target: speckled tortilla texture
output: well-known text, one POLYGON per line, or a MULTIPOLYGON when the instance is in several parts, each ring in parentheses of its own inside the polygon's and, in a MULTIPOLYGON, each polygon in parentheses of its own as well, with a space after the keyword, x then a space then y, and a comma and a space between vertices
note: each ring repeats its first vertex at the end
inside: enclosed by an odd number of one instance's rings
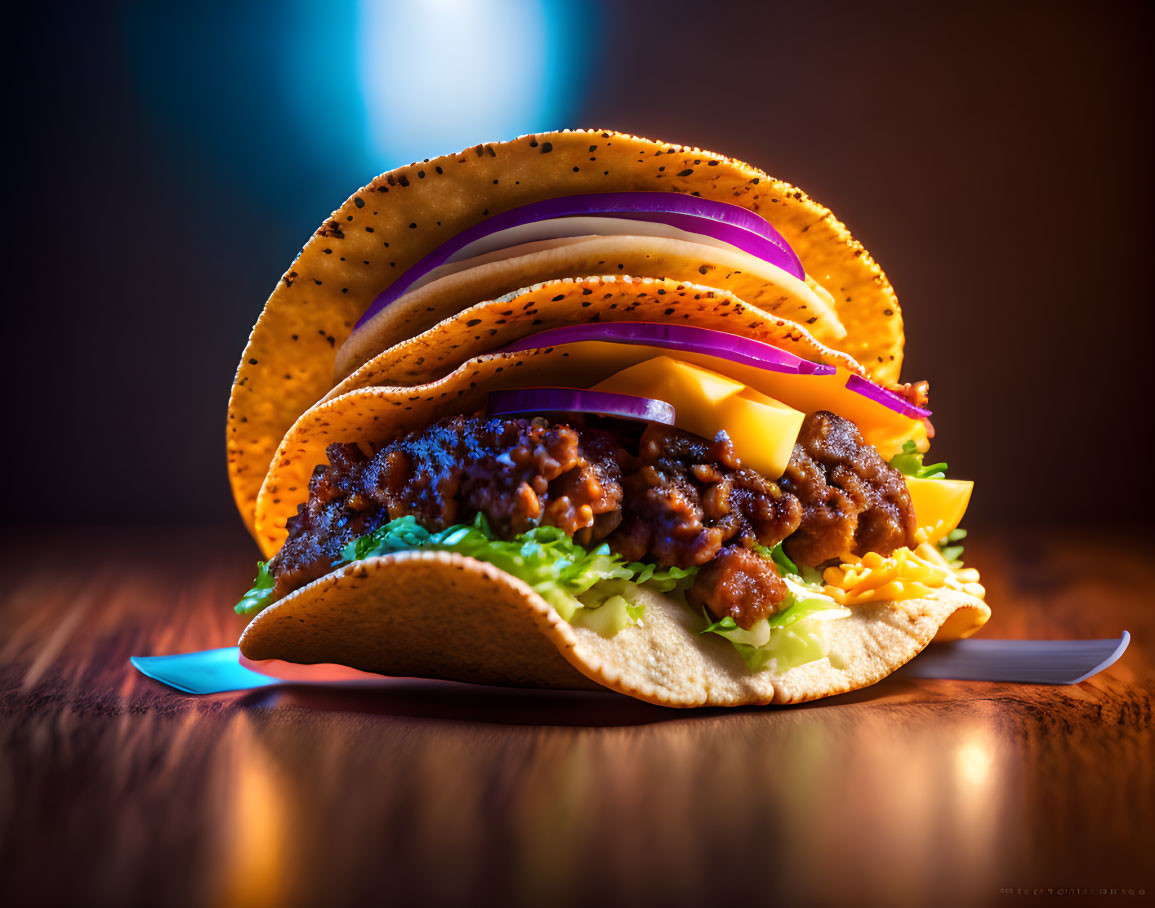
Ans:
POLYGON ((863 368, 848 355, 817 342, 805 327, 768 313, 729 292, 691 282, 625 275, 572 278, 547 281, 487 302, 479 303, 380 353, 332 389, 326 400, 359 387, 378 385, 414 386, 441 378, 468 359, 488 353, 521 338, 556 327, 593 322, 644 321, 690 325, 740 335, 778 347, 812 362, 839 365, 863 375, 863 368))
POLYGON ((338 353, 333 380, 341 380, 370 358, 475 304, 555 278, 606 275, 628 275, 691 282, 724 290, 772 315, 805 325, 816 338, 836 346, 846 335, 835 314, 821 299, 798 291, 799 283, 783 273, 780 281, 769 275, 743 271, 747 263, 736 253, 676 239, 628 236, 582 237, 573 244, 477 266, 429 284, 388 305, 359 328, 338 353))
POLYGON ((686 192, 743 206, 764 216, 795 249, 808 272, 834 296, 839 318, 849 334, 839 347, 864 364, 872 377, 887 383, 898 379, 902 355, 902 321, 896 297, 881 269, 832 214, 797 189, 743 163, 708 152, 605 131, 578 131, 525 136, 502 144, 484 145, 386 173, 353 195, 315 233, 273 291, 253 329, 239 365, 229 405, 227 432, 228 469, 237 506, 250 531, 255 528, 255 499, 277 446, 294 420, 331 388, 336 352, 374 298, 400 274, 447 239, 489 216, 545 198, 593 192, 644 190, 686 192))
POLYGON ((484 562, 446 552, 409 552, 353 563, 310 584, 255 617, 239 642, 245 657, 307 663, 336 663, 386 675, 423 677, 515 686, 573 689, 601 686, 656 704, 675 707, 728 706, 801 702, 858 689, 880 680, 921 652, 951 615, 969 612, 968 621, 982 623, 990 613, 984 602, 947 589, 923 599, 857 606, 852 616, 832 623, 828 631, 831 656, 784 672, 751 672, 730 643, 715 635, 699 636, 704 619, 667 596, 646 592, 643 627, 629 627, 608 638, 562 620, 551 606, 521 581, 484 562))

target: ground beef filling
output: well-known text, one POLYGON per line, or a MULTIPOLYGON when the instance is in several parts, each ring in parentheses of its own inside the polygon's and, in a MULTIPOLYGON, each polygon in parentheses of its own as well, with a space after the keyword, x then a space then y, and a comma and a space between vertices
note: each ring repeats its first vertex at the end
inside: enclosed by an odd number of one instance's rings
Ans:
POLYGON ((276 580, 274 596, 278 598, 330 571, 345 544, 396 518, 412 514, 420 525, 433 532, 471 520, 480 511, 498 535, 508 538, 540 525, 557 526, 584 545, 603 540, 621 521, 623 451, 608 432, 533 421, 457 417, 402 436, 367 457, 355 444, 335 444, 326 449, 330 464, 316 467, 309 484, 309 499, 287 523, 288 540, 269 566, 276 580))
POLYGON ((539 525, 558 526, 584 546, 604 541, 627 560, 700 568, 687 598, 717 619, 729 616, 743 629, 772 614, 789 592, 771 563, 750 547, 756 543, 770 548, 782 540, 794 560, 812 566, 848 553, 888 552, 911 541, 915 520, 903 478, 866 445, 851 422, 821 411, 806 418, 785 477, 778 484, 741 465, 726 437, 712 442, 663 425, 552 423, 542 420, 453 417, 400 437, 369 455, 352 443, 329 446, 329 464, 317 467, 310 481, 309 499, 288 522, 288 540, 270 564, 277 598, 330 571, 346 543, 397 517, 412 514, 423 527, 436 531, 483 513, 496 533, 506 539, 539 525))
POLYGON ((796 497, 783 495, 776 484, 739 463, 728 437, 712 442, 679 430, 650 423, 645 430, 623 476, 623 520, 609 541, 612 549, 631 561, 647 560, 680 567, 701 566, 713 560, 728 542, 756 542, 769 548, 784 539, 798 527, 803 511, 796 497))
POLYGON ((798 564, 818 566, 832 561, 851 560, 872 551, 887 555, 903 545, 913 546, 917 522, 903 475, 891 467, 872 446, 865 443, 854 424, 826 411, 810 414, 804 421, 790 461, 779 483, 784 493, 794 495, 802 505, 802 522, 784 543, 786 554, 798 564))

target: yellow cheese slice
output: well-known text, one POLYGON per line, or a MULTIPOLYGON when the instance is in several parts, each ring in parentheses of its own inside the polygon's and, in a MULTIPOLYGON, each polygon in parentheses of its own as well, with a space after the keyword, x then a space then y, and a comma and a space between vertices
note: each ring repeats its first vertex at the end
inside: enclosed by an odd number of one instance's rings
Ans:
MULTIPOLYGON (((677 352, 677 361, 698 366, 718 376, 731 379, 805 414, 818 410, 826 410, 854 422, 867 442, 875 447, 885 459, 900 452, 904 440, 913 439, 921 451, 926 449, 926 427, 921 421, 904 416, 846 387, 851 372, 839 366, 834 374, 814 375, 777 372, 698 352, 682 350, 677 352)), ((595 341, 581 341, 555 347, 564 357, 556 363, 560 384, 588 376, 589 382, 597 381, 626 367, 668 354, 668 349, 656 346, 595 341)))
POLYGON ((623 370, 594 386, 594 390, 625 394, 667 401, 675 408, 675 425, 708 439, 714 439, 720 431, 725 431, 733 443, 737 455, 744 464, 772 479, 780 477, 785 470, 805 414, 719 373, 666 356, 658 356, 623 370))
POLYGON ((906 480, 914 508, 918 526, 926 532, 927 542, 933 545, 957 527, 965 514, 973 489, 973 481, 941 479, 920 479, 907 476, 906 480))

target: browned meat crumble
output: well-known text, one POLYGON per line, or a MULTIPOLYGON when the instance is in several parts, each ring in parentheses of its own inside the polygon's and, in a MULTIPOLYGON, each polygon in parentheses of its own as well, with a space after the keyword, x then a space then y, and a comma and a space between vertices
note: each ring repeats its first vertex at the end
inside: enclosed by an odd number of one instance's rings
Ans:
POLYGON ((310 482, 309 499, 288 522, 289 539, 270 564, 277 599, 331 570, 345 544, 391 520, 411 513, 423 527, 435 531, 484 513, 494 532, 506 539, 540 524, 559 527, 584 546, 604 542, 627 560, 701 568, 687 597, 716 618, 730 616, 744 629, 772 613, 788 592, 772 563, 751 549, 754 544, 771 547, 784 539, 787 553, 798 563, 815 566, 848 553, 888 553, 912 540, 914 517, 904 480, 863 440, 851 422, 820 411, 806 417, 786 475, 777 484, 740 463, 728 438, 709 441, 674 428, 651 424, 641 430, 628 424, 551 423, 545 419, 451 418, 403 435, 367 456, 356 444, 334 444, 327 451, 330 464, 317 467, 310 482))
POLYGON ((654 561, 659 564, 683 567, 707 564, 730 541, 757 542, 770 548, 788 536, 798 525, 803 512, 796 498, 783 495, 776 484, 754 471, 741 466, 727 437, 712 443, 690 433, 651 423, 641 436, 636 457, 630 459, 623 479, 624 495, 622 524, 609 540, 611 548, 630 561, 654 561))
POLYGON ((854 424, 833 414, 821 411, 809 415, 803 423, 790 461, 780 482, 782 490, 799 498, 804 513, 799 528, 784 541, 785 553, 798 564, 815 566, 872 552, 887 555, 903 545, 912 545, 917 523, 904 476, 891 467, 872 446, 865 443, 854 424))
POLYGON ((704 607, 716 619, 731 617, 741 627, 748 630, 759 620, 775 613, 777 605, 787 598, 789 590, 771 562, 751 549, 740 545, 723 548, 714 559, 700 569, 687 593, 688 602, 697 607, 704 607))

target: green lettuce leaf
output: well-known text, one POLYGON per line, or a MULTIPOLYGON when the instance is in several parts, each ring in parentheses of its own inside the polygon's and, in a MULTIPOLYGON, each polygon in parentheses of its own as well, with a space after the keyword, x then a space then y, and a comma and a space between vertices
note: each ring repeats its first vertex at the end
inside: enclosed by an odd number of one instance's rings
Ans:
POLYGON ((267 562, 258 562, 258 573, 253 585, 244 595, 234 608, 236 612, 243 615, 254 614, 262 610, 269 605, 275 581, 269 571, 267 562))
POLYGON ((576 609, 569 620, 573 623, 588 627, 605 637, 611 637, 624 627, 640 624, 644 616, 644 604, 636 602, 640 586, 628 580, 601 581, 589 592, 581 596, 580 600, 583 607, 576 609))
POLYGON ((788 626, 776 629, 767 644, 759 646, 737 643, 733 644, 753 673, 772 668, 777 671, 783 671, 818 660, 829 653, 822 620, 818 618, 805 618, 788 626))
POLYGON ((799 567, 785 554, 781 540, 771 549, 755 541, 746 544, 756 553, 766 559, 773 561, 780 575, 799 575, 799 567))
MULTIPOLYGON (((800 598, 792 592, 788 605, 767 618, 758 622, 749 630, 742 630, 730 615, 708 625, 700 634, 714 633, 724 637, 737 649, 751 671, 761 671, 773 665, 779 670, 784 670, 822 658, 827 652, 821 613, 850 614, 827 596, 800 598)), ((836 617, 832 614, 824 617, 836 617)))
MULTIPOLYGON (((353 540, 342 549, 341 558, 334 562, 334 566, 366 558, 419 548, 425 545, 430 539, 432 534, 417 524, 416 520, 411 514, 389 522, 371 533, 353 540)), ((447 535, 459 527, 454 527, 446 531, 447 535)))
POLYGON ((948 464, 944 462, 927 465, 923 464, 923 454, 917 451, 915 441, 909 440, 903 444, 902 451, 891 458, 888 465, 907 476, 920 479, 941 479, 945 477, 948 464))

